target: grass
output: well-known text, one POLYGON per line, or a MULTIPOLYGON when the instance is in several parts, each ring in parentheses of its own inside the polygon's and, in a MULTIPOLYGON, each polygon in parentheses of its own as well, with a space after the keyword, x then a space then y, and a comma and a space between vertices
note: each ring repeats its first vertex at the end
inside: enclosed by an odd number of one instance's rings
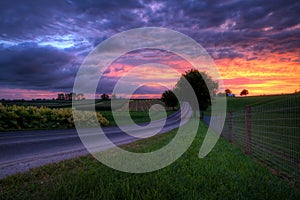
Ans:
MULTIPOLYGON (((116 171, 103 165, 90 156, 86 156, 57 163, 33 169, 24 174, 17 174, 0 181, 0 192, 1 199, 300 199, 300 192, 291 188, 288 184, 272 174, 267 168, 255 162, 250 158, 244 155, 237 147, 232 145, 221 137, 210 154, 203 159, 198 159, 198 153, 207 129, 206 125, 200 123, 198 133, 193 143, 186 153, 175 162, 169 166, 160 170, 153 172, 141 174, 133 174, 116 171)), ((133 151, 144 152, 156 149, 166 144, 175 136, 176 129, 168 133, 122 146, 124 148, 133 151)))
MULTIPOLYGON (((130 111, 130 115, 134 123, 138 124, 143 123, 150 122, 151 120, 148 111, 130 111)), ((111 111, 101 111, 102 116, 106 118, 109 122, 109 126, 115 126, 117 125, 111 111)), ((124 117, 123 120, 120 121, 120 125, 129 125, 129 124, 126 117, 124 117)), ((125 112, 119 111, 117 114, 122 117, 122 116, 126 114, 125 112)), ((166 111, 167 115, 168 116, 172 114, 177 111, 166 111)))
MULTIPOLYGON (((291 98, 293 98, 297 95, 293 94, 288 94, 290 95, 273 95, 259 96, 255 96, 235 97, 228 97, 226 98, 227 104, 227 112, 234 112, 244 110, 248 106, 255 106, 272 103, 273 102, 278 102, 290 99, 291 98)), ((211 107, 207 107, 209 108, 205 111, 203 112, 207 115, 211 115, 211 107)))
MULTIPOLYGON (((231 122, 233 142, 244 150, 246 150, 247 143, 246 128, 246 114, 245 110, 246 106, 251 106, 251 142, 249 143, 251 147, 251 156, 259 160, 270 167, 271 169, 276 171, 278 175, 282 176, 290 182, 298 187, 300 186, 300 170, 299 172, 300 142, 299 122, 300 116, 300 95, 292 94, 294 95, 255 96, 257 97, 227 98, 228 102, 227 112, 232 111, 232 120, 231 122)), ((228 113, 223 131, 224 137, 229 137, 229 115, 228 113)))
POLYGON ((283 101, 294 97, 296 95, 272 95, 268 96, 258 96, 240 97, 233 98, 231 97, 227 98, 227 109, 228 113, 229 111, 233 112, 235 111, 244 110, 246 106, 256 106, 264 104, 267 104, 279 101, 283 101))

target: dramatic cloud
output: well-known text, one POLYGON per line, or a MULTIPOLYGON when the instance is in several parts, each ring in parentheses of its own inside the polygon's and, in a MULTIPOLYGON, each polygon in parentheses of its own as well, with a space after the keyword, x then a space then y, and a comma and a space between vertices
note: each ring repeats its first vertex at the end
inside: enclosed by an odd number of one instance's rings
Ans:
POLYGON ((72 87, 73 83, 72 79, 75 77, 77 67, 69 67, 73 63, 72 59, 74 59, 71 55, 65 52, 49 46, 44 47, 40 47, 35 43, 21 43, 21 44, 8 48, 0 49, 0 78, 1 86, 11 87, 13 86, 21 88, 34 89, 41 89, 45 90, 50 88, 56 90, 68 88, 72 87))
MULTIPOLYGON (((71 91, 77 71, 83 60, 93 48, 106 39, 117 33, 134 28, 155 26, 169 28, 186 34, 198 42, 205 48, 215 61, 228 87, 234 87, 239 90, 238 84, 246 87, 245 83, 253 83, 254 94, 260 94, 265 86, 267 93, 271 93, 278 84, 286 85, 280 89, 285 92, 291 92, 298 88, 299 82, 295 81, 294 76, 300 76, 299 67, 300 37, 300 2, 296 0, 257 0, 253 1, 237 0, 176 0, 172 1, 136 0, 38 0, 2 0, 0 5, 0 91, 3 97, 8 97, 7 90, 19 91, 20 98, 25 97, 25 91, 48 91, 48 92, 71 91), (272 82, 270 76, 279 81, 280 76, 291 77, 292 81, 282 82, 272 82)), ((175 57, 160 52, 156 53, 164 59, 160 60, 144 51, 143 53, 137 52, 121 59, 106 72, 102 82, 97 89, 98 93, 111 91, 120 74, 134 66, 147 62, 172 63, 183 69, 189 67, 188 63, 183 62, 175 57)), ((148 86, 139 90, 141 94, 151 91, 148 86)), ((153 87, 153 94, 158 93, 158 89, 153 87)))

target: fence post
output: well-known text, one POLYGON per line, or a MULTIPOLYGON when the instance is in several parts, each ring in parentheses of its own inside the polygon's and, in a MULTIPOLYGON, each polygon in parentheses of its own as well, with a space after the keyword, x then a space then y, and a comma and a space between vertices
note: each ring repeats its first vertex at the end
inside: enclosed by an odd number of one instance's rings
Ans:
POLYGON ((246 152, 247 154, 251 154, 251 108, 252 107, 248 106, 246 108, 245 118, 246 138, 246 152))
POLYGON ((229 142, 233 143, 231 142, 233 142, 233 138, 232 127, 233 127, 232 120, 232 112, 229 112, 229 134, 228 132, 229 138, 229 142))

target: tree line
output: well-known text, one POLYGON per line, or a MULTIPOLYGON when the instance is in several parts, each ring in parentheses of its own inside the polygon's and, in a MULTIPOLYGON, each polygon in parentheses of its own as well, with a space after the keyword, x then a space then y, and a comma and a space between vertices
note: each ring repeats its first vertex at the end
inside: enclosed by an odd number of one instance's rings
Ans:
MULTIPOLYGON (((187 86, 186 81, 188 82, 194 91, 197 98, 198 103, 197 108, 198 106, 201 111, 205 111, 212 103, 212 98, 216 97, 217 95, 216 93, 218 89, 218 82, 213 80, 206 72, 200 72, 196 69, 192 69, 185 72, 180 78, 173 89, 174 90, 167 90, 162 93, 161 99, 165 104, 165 105, 174 109, 178 104, 179 102, 175 94, 180 97, 180 99, 187 102, 192 103, 191 105, 194 111, 196 106, 191 101, 190 97, 186 95, 187 86)), ((218 95, 223 96, 228 96, 235 97, 235 96, 230 89, 226 89, 224 93, 219 93, 218 95)), ((249 92, 247 89, 243 89, 240 93, 241 96, 245 96, 249 94, 249 92)))

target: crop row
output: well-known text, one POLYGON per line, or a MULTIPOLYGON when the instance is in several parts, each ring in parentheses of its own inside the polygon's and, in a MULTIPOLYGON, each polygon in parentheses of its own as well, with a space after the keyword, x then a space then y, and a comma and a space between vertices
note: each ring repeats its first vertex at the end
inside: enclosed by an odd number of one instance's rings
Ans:
MULTIPOLYGON (((67 108, 53 109, 46 107, 39 107, 41 108, 30 106, 15 106, 17 105, 9 106, 5 106, 0 103, 0 130, 5 130, 28 129, 37 129, 70 128, 74 128, 74 121, 72 112, 72 108, 67 108)), ((75 119, 81 124, 85 124, 88 128, 92 120, 92 115, 90 115, 89 111, 80 111, 80 116, 79 114, 80 119, 75 119)), ((105 126, 109 124, 108 120, 102 116, 98 111, 97 113, 98 122, 101 126, 105 126)))
MULTIPOLYGON (((164 107, 165 107, 164 103, 162 101, 156 100, 131 100, 129 103, 129 110, 132 111, 149 111, 149 110, 153 105, 157 105, 158 104, 164 107)), ((157 107, 157 106, 152 109, 155 109, 159 110, 162 108, 161 107, 157 107)))

